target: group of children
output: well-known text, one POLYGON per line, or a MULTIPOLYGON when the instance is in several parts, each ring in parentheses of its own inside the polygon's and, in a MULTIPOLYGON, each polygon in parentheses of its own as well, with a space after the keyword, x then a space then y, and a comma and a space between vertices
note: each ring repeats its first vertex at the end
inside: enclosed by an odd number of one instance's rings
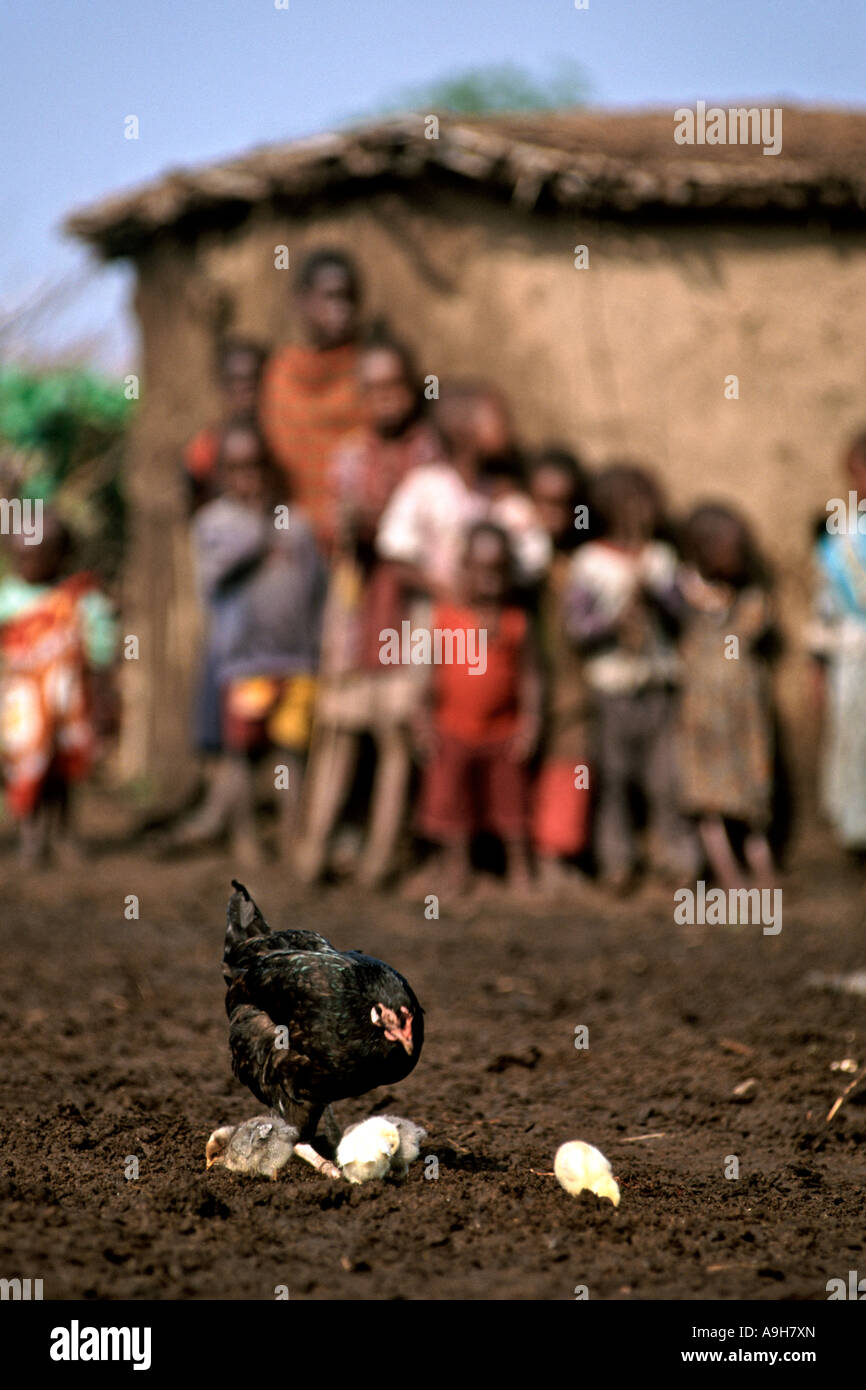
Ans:
MULTIPOLYGON (((477 867, 501 859, 509 888, 519 893, 565 893, 591 870, 615 892, 626 892, 644 870, 679 884, 708 871, 722 886, 769 883, 775 871, 771 847, 778 748, 770 678, 776 637, 770 576, 741 513, 714 501, 672 522, 654 474, 630 461, 614 462, 590 476, 567 449, 521 452, 503 395, 485 382, 442 382, 427 402, 409 351, 380 325, 361 335, 358 273, 343 254, 325 249, 310 256, 300 275, 297 304, 302 341, 268 359, 255 343, 233 338, 220 352, 223 417, 197 434, 184 453, 192 542, 206 631, 196 711, 196 742, 208 769, 203 803, 171 835, 181 850, 228 835, 239 862, 261 859, 265 839, 257 804, 263 770, 276 802, 277 853, 309 881, 348 867, 365 886, 391 879, 426 844, 429 858, 406 880, 412 892, 435 882, 457 896, 478 885, 477 867)), ((71 612, 75 669, 97 671, 111 661, 110 622, 86 581, 62 578, 48 534, 37 561, 19 545, 13 555, 19 573, 0 582, 0 639, 4 667, 1 713, 8 804, 26 828, 21 847, 33 858, 44 848, 33 828, 35 811, 86 764, 87 691, 66 676, 62 701, 41 671, 40 645, 71 612), (25 724, 42 751, 38 762, 20 752, 25 724)), ((817 554, 821 582, 812 650, 826 681, 825 807, 845 846, 866 852, 866 536, 824 533, 817 554)), ((853 444, 846 463, 851 488, 866 499, 866 435, 853 444)))
MULTIPOLYGON (((410 352, 380 325, 363 338, 358 325, 359 276, 340 252, 315 252, 301 272, 297 305, 303 340, 270 362, 250 343, 230 342, 222 355, 227 414, 221 430, 202 433, 187 450, 194 541, 210 630, 201 709, 217 713, 217 730, 200 729, 201 750, 220 750, 204 806, 176 835, 182 846, 227 830, 247 856, 254 854, 254 761, 266 750, 266 766, 291 767, 280 805, 281 850, 308 881, 349 865, 361 884, 376 885, 395 873, 408 842, 426 844, 441 858, 441 881, 462 893, 473 878, 482 831, 500 841, 509 883, 522 891, 567 889, 589 866, 615 891, 626 892, 644 867, 675 883, 708 869, 721 884, 768 883, 774 872, 771 837, 778 753, 770 668, 776 643, 770 580, 743 516, 720 504, 703 505, 673 527, 653 473, 625 461, 588 476, 572 453, 554 447, 527 457, 518 449, 507 401, 484 382, 442 382, 431 403, 424 400, 410 352), (233 513, 232 460, 240 437, 261 475, 252 549, 233 513), (447 634, 442 660, 386 659, 386 634, 447 634), (273 529, 274 482, 291 504, 292 524, 282 533, 273 529), (238 707, 258 700, 256 738, 238 737, 238 707), (290 590, 274 559, 281 550, 307 578, 290 590), (202 502, 200 457, 210 440, 209 501, 202 502), (250 658, 241 667, 226 647, 227 630, 250 658), (241 410, 236 397, 244 365, 248 394, 241 410), (465 658, 483 639, 484 667, 465 658), (277 727, 288 706, 293 740, 277 727), (258 590, 268 597, 248 615, 258 590)), ((429 862, 410 884, 429 879, 429 862)))

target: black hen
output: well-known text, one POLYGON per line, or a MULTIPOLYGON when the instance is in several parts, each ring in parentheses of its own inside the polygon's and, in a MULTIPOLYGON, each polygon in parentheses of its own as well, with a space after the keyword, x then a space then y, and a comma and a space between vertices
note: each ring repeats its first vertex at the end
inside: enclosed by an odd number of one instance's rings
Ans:
POLYGON ((327 1137, 335 1145, 341 1136, 329 1108, 330 1103, 399 1082, 414 1069, 423 1046, 423 1012, 408 982, 389 965, 359 952, 339 952, 322 936, 307 930, 271 931, 245 887, 233 880, 234 891, 228 903, 223 970, 226 981, 233 1071, 257 1099, 273 1109, 300 1132, 295 1152, 332 1176, 339 1171, 317 1155, 310 1145, 324 1114, 327 1137))

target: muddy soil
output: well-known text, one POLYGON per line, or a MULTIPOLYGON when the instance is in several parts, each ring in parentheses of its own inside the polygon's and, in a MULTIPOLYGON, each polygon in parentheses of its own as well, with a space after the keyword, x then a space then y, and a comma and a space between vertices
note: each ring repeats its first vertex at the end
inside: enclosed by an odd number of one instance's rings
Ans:
POLYGON ((826 1299, 826 1281, 866 1267, 866 1090, 855 1089, 830 1123, 825 1116, 852 1074, 832 1067, 845 1059, 866 1062, 866 999, 814 986, 812 973, 842 974, 866 967, 866 897, 863 882, 821 845, 804 850, 785 884, 783 930, 775 937, 751 927, 677 926, 670 891, 614 904, 595 898, 544 913, 496 900, 468 921, 451 915, 443 901, 440 920, 425 920, 423 906, 341 887, 310 893, 274 867, 247 879, 273 925, 308 924, 345 948, 362 948, 393 963, 409 977, 427 1012, 424 1057, 400 1088, 337 1107, 344 1122, 382 1109, 406 1114, 428 1129, 423 1155, 404 1184, 334 1185, 296 1159, 275 1184, 203 1167, 208 1132, 261 1111, 230 1074, 220 966, 225 900, 235 866, 216 856, 173 865, 115 849, 82 870, 21 881, 4 858, 0 992, 3 1124, 0 1184, 0 1274, 42 1279, 51 1299, 272 1299, 283 1284, 293 1299, 572 1299, 579 1284, 595 1299, 826 1299), (622 1187, 622 1204, 565 1195, 550 1174, 557 1144, 572 1137, 590 1140, 608 1155, 622 1187), (129 894, 139 896, 139 920, 123 916, 129 894), (574 1047, 579 1026, 588 1028, 588 1048, 574 1047))

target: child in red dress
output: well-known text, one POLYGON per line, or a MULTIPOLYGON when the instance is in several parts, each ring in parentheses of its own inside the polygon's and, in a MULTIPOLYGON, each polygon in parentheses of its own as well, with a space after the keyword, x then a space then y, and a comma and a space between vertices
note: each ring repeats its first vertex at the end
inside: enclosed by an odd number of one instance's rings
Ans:
POLYGON ((33 544, 15 534, 11 539, 12 569, 0 582, 0 765, 7 809, 17 821, 21 864, 29 868, 51 857, 64 866, 76 862, 82 852, 75 833, 73 788, 89 773, 111 703, 108 673, 114 656, 116 633, 112 609, 91 575, 81 573, 63 576, 71 538, 59 519, 45 509, 42 540, 33 544))
POLYGON ((443 635, 442 650, 448 652, 448 633, 455 634, 454 650, 475 653, 476 661, 444 662, 434 667, 427 706, 418 721, 417 738, 426 763, 419 818, 421 832, 441 847, 447 890, 463 893, 470 882, 472 837, 480 829, 499 835, 506 849, 509 886, 528 890, 530 883, 528 850, 529 764, 540 733, 541 687, 539 665, 526 612, 510 602, 513 562, 508 537, 499 527, 483 521, 472 527, 467 538, 463 567, 463 602, 439 601, 432 607, 431 632, 443 635))

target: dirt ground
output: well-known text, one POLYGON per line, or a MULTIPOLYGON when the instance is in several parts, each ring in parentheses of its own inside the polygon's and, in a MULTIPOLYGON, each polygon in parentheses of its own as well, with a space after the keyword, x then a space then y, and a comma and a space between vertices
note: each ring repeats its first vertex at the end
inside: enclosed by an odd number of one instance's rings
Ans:
POLYGON ((276 1184, 204 1169, 204 1146, 211 1128, 261 1111, 230 1074, 220 966, 225 901, 235 866, 216 856, 160 865, 133 853, 106 852, 82 872, 17 881, 12 860, 3 858, 2 973, 0 980, 3 1122, 0 1188, 1 1274, 43 1279, 45 1299, 272 1299, 279 1284, 295 1299, 572 1299, 579 1284, 595 1299, 825 1299, 828 1279, 866 1270, 866 1092, 856 1089, 829 1124, 825 1115, 851 1076, 833 1063, 866 1060, 866 999, 814 986, 812 972, 840 974, 866 967, 865 884, 818 842, 803 850, 784 886, 784 930, 774 938, 757 927, 677 927, 669 893, 612 905, 597 901, 540 915, 493 903, 474 920, 426 920, 422 907, 341 887, 311 894, 275 867, 247 878, 271 925, 310 924, 341 946, 377 953, 407 974, 426 1011, 427 1040, 418 1068, 396 1091, 336 1107, 344 1122, 381 1109, 409 1115, 430 1132, 422 1153, 438 1158, 437 1179, 418 1161, 404 1184, 334 1185, 295 1159, 276 1184), (623 1189, 619 1209, 588 1194, 569 1198, 549 1174, 559 1142, 586 1138, 607 1153, 623 1189), (140 920, 123 917, 128 894, 140 897, 140 920), (752 1077, 751 1100, 733 1099, 734 1087, 752 1077), (574 1048, 576 1026, 589 1028, 589 1048, 574 1048), (139 1159, 139 1177, 125 1178, 129 1155, 139 1159), (739 1159, 739 1178, 724 1176, 731 1154, 739 1159))

